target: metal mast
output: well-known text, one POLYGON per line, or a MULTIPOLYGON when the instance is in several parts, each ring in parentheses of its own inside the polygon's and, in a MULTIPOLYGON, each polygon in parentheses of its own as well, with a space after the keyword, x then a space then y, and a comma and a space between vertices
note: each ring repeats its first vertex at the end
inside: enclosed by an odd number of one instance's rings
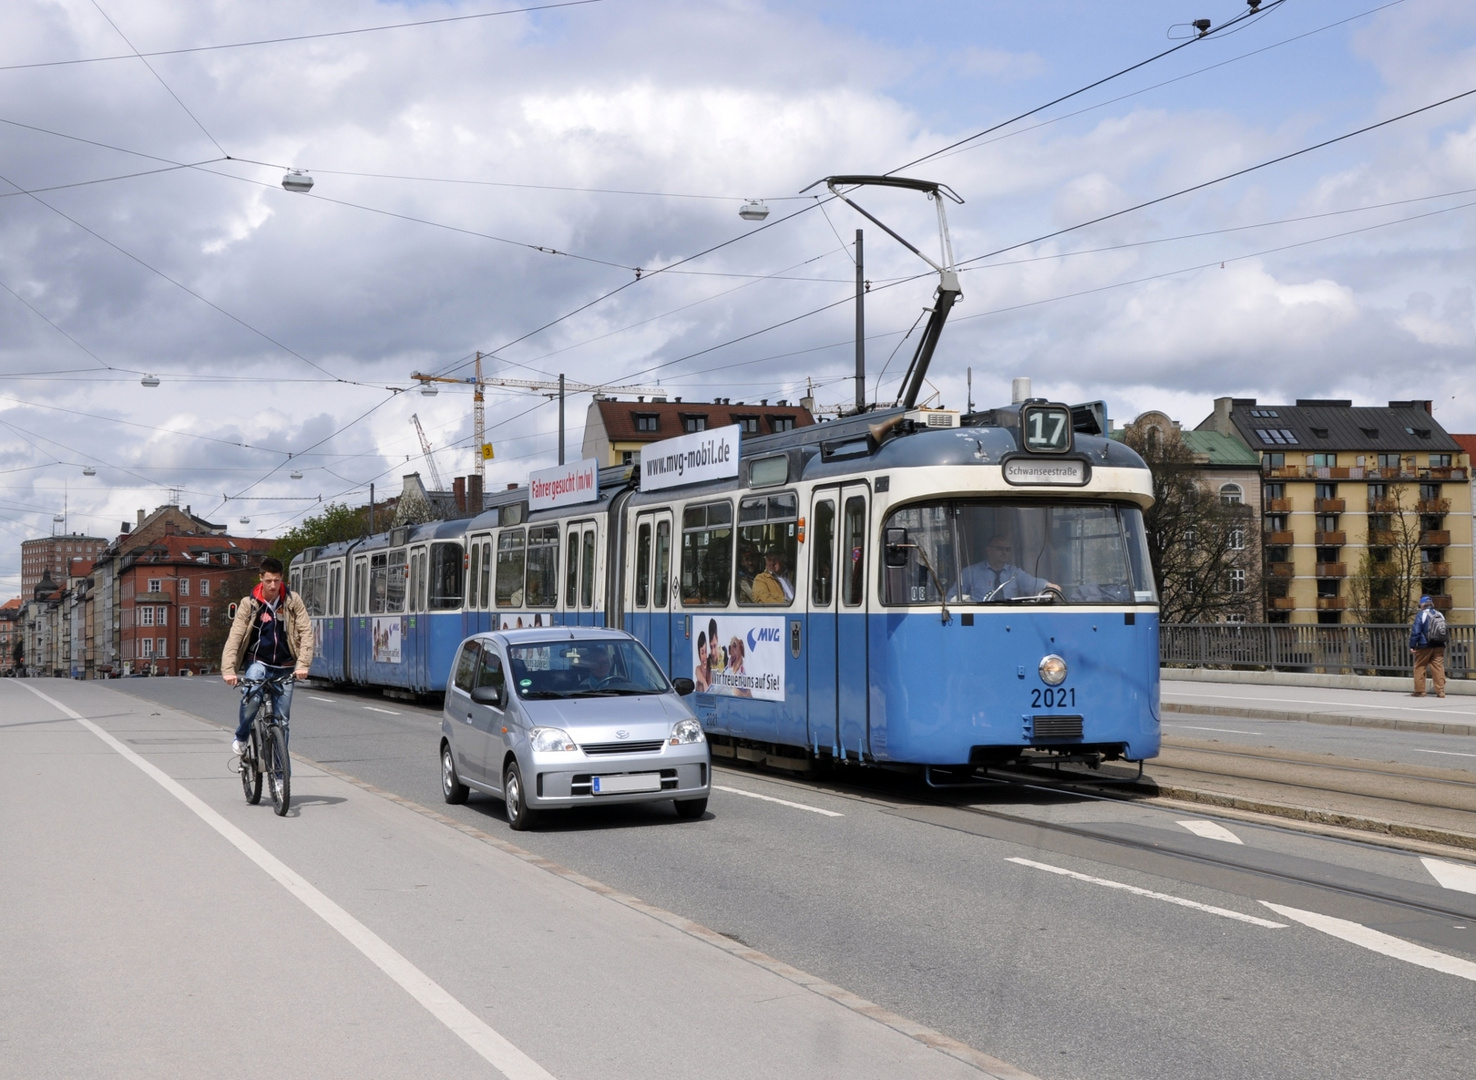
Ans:
POLYGON ((423 452, 434 486, 434 491, 442 491, 446 490, 439 474, 433 455, 431 446, 418 418, 418 414, 412 414, 411 418, 418 435, 423 452))

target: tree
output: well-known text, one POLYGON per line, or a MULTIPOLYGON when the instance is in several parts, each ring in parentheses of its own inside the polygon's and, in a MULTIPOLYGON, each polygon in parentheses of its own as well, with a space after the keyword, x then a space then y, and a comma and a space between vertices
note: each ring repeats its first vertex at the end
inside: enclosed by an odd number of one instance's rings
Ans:
POLYGON ((1199 464, 1177 430, 1164 431, 1161 427, 1144 423, 1128 425, 1122 441, 1144 458, 1152 473, 1155 503, 1143 515, 1155 581, 1159 592, 1161 618, 1166 622, 1211 622, 1229 618, 1244 620, 1258 615, 1261 585, 1260 565, 1252 539, 1258 524, 1253 506, 1226 503, 1202 481, 1199 464))
POLYGON ((1367 543, 1356 571, 1350 580, 1351 608, 1358 621, 1367 624, 1407 624, 1413 619, 1420 587, 1423 563, 1421 539, 1422 524, 1419 514, 1407 511, 1404 504, 1406 488, 1402 485, 1394 485, 1391 496, 1377 500, 1370 506, 1367 543))
POLYGON ((212 596, 209 626, 201 630, 200 647, 200 656, 206 665, 213 668, 218 667, 231 626, 230 607, 249 594, 259 580, 260 570, 255 566, 237 568, 227 574, 212 596))
POLYGON ((322 513, 306 519, 296 527, 277 539, 268 554, 281 561, 284 567, 289 566, 293 558, 306 548, 357 539, 367 534, 368 518, 368 507, 352 507, 334 503, 327 506, 322 513))

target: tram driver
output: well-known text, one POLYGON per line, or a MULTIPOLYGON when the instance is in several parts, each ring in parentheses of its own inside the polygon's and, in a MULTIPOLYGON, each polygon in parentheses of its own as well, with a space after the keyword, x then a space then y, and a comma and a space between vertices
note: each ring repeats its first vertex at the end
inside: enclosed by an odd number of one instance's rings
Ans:
POLYGON ((1027 573, 1013 563, 1013 542, 1007 534, 994 534, 985 544, 985 559, 970 565, 963 570, 956 593, 951 599, 978 602, 1006 601, 1025 596, 1035 596, 1047 590, 1059 590, 1055 584, 1027 573))

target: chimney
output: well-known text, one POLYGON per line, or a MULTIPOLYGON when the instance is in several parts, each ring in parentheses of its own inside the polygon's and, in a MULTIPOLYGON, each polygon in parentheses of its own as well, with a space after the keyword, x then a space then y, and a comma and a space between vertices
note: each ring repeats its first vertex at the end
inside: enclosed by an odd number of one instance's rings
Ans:
POLYGON ((1234 429, 1231 420, 1231 413, 1234 403, 1234 399, 1230 397, 1219 397, 1214 400, 1214 412, 1209 428, 1224 435, 1233 435, 1234 429))
POLYGON ((466 510, 466 478, 462 476, 458 476, 453 479, 453 493, 457 509, 463 512, 466 510))
POLYGON ((512 490, 516 490, 518 485, 515 483, 507 483, 507 490, 511 491, 512 490))
POLYGON ((145 512, 142 508, 137 511, 137 525, 141 527, 144 522, 145 518, 145 512))
POLYGON ((480 475, 472 474, 467 479, 467 493, 468 509, 474 513, 479 513, 484 509, 483 502, 483 480, 480 475))

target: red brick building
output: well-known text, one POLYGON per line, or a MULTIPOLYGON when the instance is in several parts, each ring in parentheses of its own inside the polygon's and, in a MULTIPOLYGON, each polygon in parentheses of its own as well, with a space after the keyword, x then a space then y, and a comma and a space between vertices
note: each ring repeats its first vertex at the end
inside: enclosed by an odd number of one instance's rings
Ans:
POLYGON ((767 399, 750 403, 719 399, 709 402, 683 402, 682 398, 621 400, 597 396, 591 403, 587 414, 581 456, 598 460, 601 467, 632 463, 644 445, 686 434, 731 425, 738 425, 745 436, 760 436, 815 424, 807 399, 797 406, 782 399, 771 405, 767 399))
POLYGON ((268 539, 165 535, 122 556, 118 573, 120 662, 130 671, 148 670, 159 676, 219 670, 219 655, 201 655, 200 641, 209 628, 213 610, 220 598, 220 590, 228 574, 258 564, 274 541, 268 539))
POLYGON ((82 560, 89 568, 108 546, 108 539, 75 534, 63 534, 22 541, 21 545, 22 559, 21 597, 30 598, 44 571, 49 570, 53 581, 64 582, 73 575, 73 561, 82 560))

